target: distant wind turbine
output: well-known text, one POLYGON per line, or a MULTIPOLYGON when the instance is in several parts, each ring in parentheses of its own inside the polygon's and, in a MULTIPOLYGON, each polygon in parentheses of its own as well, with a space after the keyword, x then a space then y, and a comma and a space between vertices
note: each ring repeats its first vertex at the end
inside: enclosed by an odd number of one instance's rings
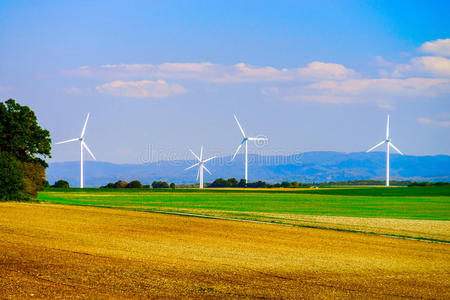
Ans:
POLYGON ((200 180, 200 184, 199 186, 202 190, 203 186, 203 170, 205 170, 211 175, 213 174, 208 170, 204 164, 209 161, 217 157, 215 156, 207 159, 203 159, 203 146, 202 144, 200 154, 198 157, 190 148, 189 150, 194 156, 198 161, 198 162, 191 166, 185 169, 186 170, 190 169, 194 167, 199 166, 197 173, 197 180, 201 179, 200 180))
POLYGON ((248 141, 268 141, 268 139, 267 138, 257 137, 247 137, 244 131, 235 114, 234 113, 234 117, 237 124, 242 134, 243 138, 241 142, 238 146, 233 156, 231 161, 233 161, 243 144, 245 144, 245 181, 247 184, 248 176, 248 141))
POLYGON ((80 188, 84 188, 83 169, 83 147, 87 150, 94 160, 96 160, 96 158, 88 147, 84 140, 84 137, 88 120, 90 114, 88 113, 81 133, 80 137, 56 143, 54 144, 61 144, 78 141, 80 142, 81 155, 80 158, 81 158, 80 163, 80 188))
POLYGON ((403 153, 396 147, 392 144, 389 132, 389 114, 387 117, 386 134, 386 139, 382 141, 373 147, 366 151, 370 152, 376 148, 384 144, 386 144, 386 186, 389 186, 390 179, 389 178, 389 173, 390 165, 389 161, 390 153, 390 147, 391 147, 400 154, 403 155, 403 153))

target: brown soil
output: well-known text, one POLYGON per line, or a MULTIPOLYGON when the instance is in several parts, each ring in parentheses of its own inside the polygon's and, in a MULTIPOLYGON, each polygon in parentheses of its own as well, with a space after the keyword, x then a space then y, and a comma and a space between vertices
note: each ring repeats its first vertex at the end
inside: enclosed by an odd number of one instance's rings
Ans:
POLYGON ((450 299, 450 245, 324 230, 166 215, 110 209, 41 204, 4 203, 0 205, 0 298, 235 298, 433 298, 450 299))

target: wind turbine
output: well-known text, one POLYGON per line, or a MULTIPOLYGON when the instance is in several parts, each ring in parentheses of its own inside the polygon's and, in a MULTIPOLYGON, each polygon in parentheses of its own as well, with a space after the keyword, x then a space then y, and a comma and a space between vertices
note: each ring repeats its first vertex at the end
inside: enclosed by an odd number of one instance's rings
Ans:
POLYGON ((248 174, 248 141, 268 141, 268 139, 267 138, 257 137, 250 137, 246 136, 246 135, 235 114, 234 113, 234 118, 242 134, 243 138, 241 142, 238 146, 235 152, 231 161, 233 161, 243 144, 245 144, 245 181, 247 184, 248 174))
POLYGON ((200 182, 199 186, 202 190, 203 186, 203 170, 205 170, 211 175, 213 174, 208 170, 204 164, 209 161, 215 158, 216 156, 206 159, 203 159, 203 146, 202 144, 200 154, 198 157, 190 148, 189 150, 194 156, 198 161, 198 162, 191 166, 185 169, 186 170, 190 169, 196 166, 199 166, 197 173, 197 180, 201 179, 200 180, 200 182))
POLYGON ((87 150, 94 160, 96 160, 95 156, 93 154, 87 145, 84 140, 84 137, 88 120, 90 114, 88 113, 81 133, 80 137, 56 143, 54 144, 61 144, 78 141, 80 142, 80 146, 81 154, 80 159, 81 157, 80 164, 80 188, 84 188, 83 183, 84 183, 83 176, 83 147, 87 150))
POLYGON ((382 141, 373 147, 366 151, 370 152, 376 148, 384 144, 386 144, 386 186, 389 186, 389 170, 390 166, 389 162, 390 152, 390 146, 400 154, 403 155, 403 153, 396 147, 392 144, 389 132, 389 114, 387 117, 386 134, 386 139, 382 141))

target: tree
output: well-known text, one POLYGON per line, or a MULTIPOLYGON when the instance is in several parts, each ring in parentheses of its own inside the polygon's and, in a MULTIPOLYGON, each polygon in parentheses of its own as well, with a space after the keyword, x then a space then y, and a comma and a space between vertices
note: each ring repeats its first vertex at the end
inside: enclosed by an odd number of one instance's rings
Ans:
POLYGON ((290 188, 291 186, 292 185, 288 182, 286 181, 284 181, 281 183, 281 187, 286 188, 290 188))
POLYGON ((46 181, 45 178, 46 177, 45 172, 45 168, 42 164, 33 162, 23 162, 24 176, 24 185, 25 183, 24 189, 25 193, 30 197, 37 198, 37 193, 45 188, 46 181))
POLYGON ((258 182, 247 183, 247 187, 252 188, 265 188, 267 187, 267 183, 263 181, 256 181, 258 182))
POLYGON ((0 150, 2 157, 1 161, 2 165, 2 180, 0 180, 0 199, 9 200, 27 200, 31 197, 36 197, 38 191, 43 189, 45 184, 45 168, 48 166, 44 159, 50 157, 51 143, 49 132, 38 125, 36 117, 34 113, 29 107, 18 104, 12 98, 4 102, 0 102, 0 150))
POLYGON ((169 186, 167 182, 161 181, 154 181, 152 184, 152 188, 156 189, 157 188, 169 188, 169 186))
POLYGON ((114 182, 114 187, 117 188, 125 188, 129 183, 126 181, 121 180, 117 181, 115 184, 114 182))
POLYGON ((50 187, 50 185, 47 179, 46 181, 45 179, 44 184, 44 188, 46 188, 50 187))
POLYGON ((174 183, 170 183, 170 187, 171 189, 175 189, 176 188, 176 184, 174 183))
POLYGON ((60 180, 56 181, 52 187, 59 188, 70 188, 69 183, 67 181, 63 180, 60 180))
POLYGON ((219 179, 214 180, 209 187, 216 188, 222 187, 226 187, 227 186, 227 182, 226 180, 222 178, 217 178, 219 179))
POLYGON ((12 98, 4 102, 0 102, 0 147, 1 151, 9 152, 15 155, 19 161, 26 162, 32 162, 39 163, 45 167, 49 165, 41 158, 36 155, 46 157, 51 157, 50 151, 51 149, 51 141, 49 131, 43 129, 38 125, 36 117, 34 113, 29 107, 18 104, 12 98))
POLYGON ((126 188, 142 188, 142 185, 140 181, 136 180, 132 181, 126 185, 126 188))
POLYGON ((238 181, 234 178, 231 178, 227 180, 227 185, 225 186, 230 187, 236 187, 238 185, 238 181))
POLYGON ((244 179, 240 179, 239 184, 238 182, 237 187, 242 187, 240 188, 246 187, 246 180, 244 179))
POLYGON ((0 152, 0 201, 15 200, 25 200, 24 189, 24 173, 22 165, 11 153, 5 152, 0 152))

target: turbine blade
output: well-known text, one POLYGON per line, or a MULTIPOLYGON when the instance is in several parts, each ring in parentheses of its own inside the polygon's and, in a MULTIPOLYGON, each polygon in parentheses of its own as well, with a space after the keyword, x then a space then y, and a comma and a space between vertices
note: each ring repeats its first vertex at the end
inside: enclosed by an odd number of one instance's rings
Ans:
POLYGON ((215 156, 212 157, 207 159, 203 161, 204 163, 209 161, 217 157, 215 156))
POLYGON ((386 133, 386 139, 389 139, 389 114, 387 117, 386 133))
POLYGON ((61 144, 72 142, 80 140, 78 139, 80 138, 75 138, 73 139, 67 140, 60 142, 54 143, 56 144, 54 145, 61 144))
POLYGON ((235 114, 234 115, 235 121, 236 121, 239 128, 244 138, 246 137, 245 134, 245 133, 235 114))
POLYGON ((200 172, 200 166, 197 171, 197 175, 196 180, 198 181, 199 180, 200 172))
POLYGON ((201 160, 190 148, 189 150, 200 163, 201 160))
POLYGON ((83 140, 82 143, 82 144, 89 153, 94 160, 96 160, 95 156, 93 154, 87 145, 83 140))
POLYGON ((251 137, 250 137, 247 139, 250 141, 268 141, 268 138, 251 137))
POLYGON ((199 162, 185 169, 186 170, 188 170, 194 167, 199 165, 201 163, 199 162))
POLYGON ((235 152, 231 160, 232 162, 239 151, 241 149, 242 145, 245 141, 244 141, 240 143, 235 152))
POLYGON ((208 168, 203 165, 204 170, 206 170, 211 176, 212 174, 208 169, 208 168))
POLYGON ((79 137, 83 138, 85 133, 86 128, 90 114, 91 113, 88 113, 86 118, 81 134, 81 136, 79 137))
POLYGON ((391 143, 389 143, 391 147, 399 153, 399 154, 404 155, 400 150, 391 143))
POLYGON ((202 160, 203 156, 203 145, 201 146, 200 157, 200 162, 202 160))
POLYGON ((381 145, 385 143, 387 141, 383 141, 379 143, 368 150, 365 152, 370 152, 381 145))

